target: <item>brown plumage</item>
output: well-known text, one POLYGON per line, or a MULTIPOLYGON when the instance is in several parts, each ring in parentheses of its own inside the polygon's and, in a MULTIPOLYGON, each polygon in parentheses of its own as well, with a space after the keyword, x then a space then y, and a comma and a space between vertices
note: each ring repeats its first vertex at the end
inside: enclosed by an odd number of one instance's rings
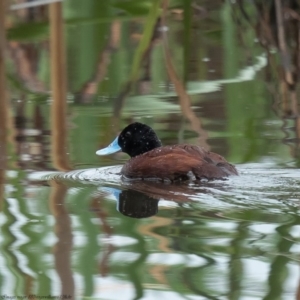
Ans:
POLYGON ((136 122, 127 126, 113 142, 107 147, 96 152, 99 155, 106 155, 121 150, 131 156, 131 159, 122 167, 121 174, 128 178, 143 179, 155 179, 171 181, 195 180, 208 179, 221 179, 231 175, 238 175, 236 168, 225 160, 222 156, 204 149, 198 146, 185 144, 169 146, 162 146, 161 142, 152 128, 144 124, 136 122))
POLYGON ((121 171, 121 174, 129 178, 136 178, 170 180, 172 181, 194 179, 218 179, 226 177, 230 175, 239 175, 235 167, 227 162, 222 156, 206 150, 201 147, 187 144, 183 144, 181 145, 167 146, 156 148, 150 151, 132 158, 124 165, 121 171))

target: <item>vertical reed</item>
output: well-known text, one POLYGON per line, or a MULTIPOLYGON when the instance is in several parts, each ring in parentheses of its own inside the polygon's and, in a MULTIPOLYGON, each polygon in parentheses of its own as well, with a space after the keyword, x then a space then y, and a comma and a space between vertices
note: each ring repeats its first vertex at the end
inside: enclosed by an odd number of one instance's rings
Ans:
POLYGON ((7 110, 8 112, 7 105, 6 91, 5 64, 5 49, 6 45, 5 38, 5 20, 6 4, 6 0, 0 0, 0 211, 2 206, 1 204, 3 199, 4 185, 4 180, 6 165, 6 152, 7 130, 7 110))
POLYGON ((66 77, 66 63, 65 56, 64 33, 64 28, 62 12, 62 3, 59 2, 49 4, 50 30, 50 49, 51 71, 51 77, 52 97, 53 101, 51 109, 52 149, 52 155, 53 165, 58 169, 63 171, 70 170, 70 168, 67 153, 67 120, 66 77))
POLYGON ((55 221, 55 233, 57 237, 57 241, 53 249, 55 262, 55 268, 60 279, 61 283, 61 295, 65 295, 69 297, 68 299, 72 300, 75 299, 75 284, 72 271, 71 264, 71 258, 73 243, 73 237, 71 225, 71 219, 69 214, 65 206, 65 200, 68 190, 66 186, 55 182, 51 182, 50 207, 52 213, 55 221))
MULTIPOLYGON (((162 34, 163 50, 164 52, 166 69, 169 76, 170 80, 173 84, 177 95, 179 100, 179 102, 183 116, 189 121, 193 130, 198 134, 199 140, 199 144, 207 149, 211 149, 207 142, 208 135, 206 131, 202 127, 201 120, 197 116, 191 107, 192 107, 191 103, 191 99, 187 92, 185 87, 182 81, 178 75, 172 60, 172 56, 171 51, 169 47, 168 37, 167 33, 163 30, 162 34)), ((169 4, 169 0, 164 0, 162 6, 163 8, 161 17, 162 27, 167 28, 166 16, 169 4)))

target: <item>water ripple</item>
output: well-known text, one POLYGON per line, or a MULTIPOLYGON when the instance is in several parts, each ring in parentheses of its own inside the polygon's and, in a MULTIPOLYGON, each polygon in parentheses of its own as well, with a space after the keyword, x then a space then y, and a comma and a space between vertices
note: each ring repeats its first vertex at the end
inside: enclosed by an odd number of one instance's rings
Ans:
POLYGON ((129 189, 135 190, 146 194, 156 199, 180 202, 190 201, 200 203, 205 208, 213 209, 219 207, 230 208, 234 206, 244 208, 254 208, 261 207, 268 208, 275 213, 279 213, 284 206, 290 209, 291 205, 297 207, 300 196, 300 192, 298 188, 300 179, 299 173, 297 169, 280 169, 271 165, 261 164, 249 164, 238 166, 240 176, 232 176, 227 180, 219 180, 202 183, 167 184, 147 181, 138 181, 130 182, 122 180, 120 173, 121 165, 115 166, 76 170, 64 173, 62 172, 37 172, 30 175, 30 180, 43 180, 50 181, 54 180, 77 186, 88 185, 95 185, 102 189, 107 193, 106 187, 112 186, 120 190, 129 189))

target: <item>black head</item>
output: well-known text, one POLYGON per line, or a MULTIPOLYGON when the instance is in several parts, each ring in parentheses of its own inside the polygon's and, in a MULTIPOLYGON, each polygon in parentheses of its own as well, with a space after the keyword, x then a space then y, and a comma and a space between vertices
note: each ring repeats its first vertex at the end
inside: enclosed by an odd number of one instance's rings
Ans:
POLYGON ((154 149, 158 147, 162 146, 161 142, 152 128, 146 125, 141 123, 136 122, 129 125, 125 128, 123 130, 120 134, 118 138, 118 143, 121 148, 123 152, 127 153, 130 157, 134 157, 154 149))

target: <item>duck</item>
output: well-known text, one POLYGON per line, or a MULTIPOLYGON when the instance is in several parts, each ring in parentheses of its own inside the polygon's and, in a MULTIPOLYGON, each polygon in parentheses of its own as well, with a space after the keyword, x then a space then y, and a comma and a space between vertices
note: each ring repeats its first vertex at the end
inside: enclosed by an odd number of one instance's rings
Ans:
POLYGON ((200 146, 188 144, 180 144, 163 146, 155 131, 148 125, 138 122, 134 122, 125 127, 117 137, 105 148, 96 151, 97 156, 107 155, 121 151, 129 155, 130 159, 124 164, 120 172, 123 177, 127 179, 154 180, 170 182, 187 181, 199 181, 206 180, 225 179, 229 176, 239 174, 235 166, 226 161, 224 157, 216 153, 207 150, 200 146))

